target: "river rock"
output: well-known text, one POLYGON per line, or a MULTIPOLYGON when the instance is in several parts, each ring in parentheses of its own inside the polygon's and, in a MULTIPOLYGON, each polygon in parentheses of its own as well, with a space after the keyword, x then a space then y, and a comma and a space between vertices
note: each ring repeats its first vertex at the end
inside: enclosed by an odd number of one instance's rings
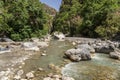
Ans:
POLYGON ((44 71, 44 69, 42 68, 38 68, 38 71, 44 71))
POLYGON ((42 80, 54 80, 50 77, 47 77, 42 80))
POLYGON ((31 41, 34 42, 39 42, 39 38, 31 38, 31 41))
POLYGON ((76 80, 71 77, 67 77, 63 76, 62 79, 63 80, 76 80))
POLYGON ((99 43, 95 42, 92 46, 94 47, 95 51, 95 52, 100 53, 109 53, 114 51, 115 45, 111 43, 109 43, 105 41, 106 42, 97 42, 99 43))
POLYGON ((14 41, 8 38, 0 38, 0 42, 14 42, 14 41))
POLYGON ((48 35, 44 36, 44 41, 47 42, 48 42, 52 39, 50 34, 46 34, 48 35))
POLYGON ((21 76, 24 72, 23 70, 19 70, 17 73, 17 75, 21 76))
POLYGON ((89 50, 84 48, 80 49, 79 48, 77 49, 70 49, 65 52, 65 55, 73 61, 87 60, 91 60, 91 55, 89 50))
POLYGON ((10 79, 6 76, 4 76, 0 78, 0 80, 8 80, 10 79))
POLYGON ((42 48, 47 47, 49 46, 47 42, 37 42, 35 43, 38 47, 42 48))
POLYGON ((120 51, 115 51, 113 52, 112 52, 109 54, 111 58, 116 59, 120 59, 120 51))
POLYGON ((59 41, 64 41, 65 37, 65 35, 63 33, 59 32, 55 32, 54 34, 54 38, 57 39, 59 39, 59 41))
POLYGON ((9 47, 6 47, 0 46, 0 54, 4 53, 8 53, 12 51, 11 50, 9 47))
POLYGON ((87 44, 81 44, 75 47, 81 49, 83 48, 88 49, 91 53, 95 53, 95 49, 91 46, 87 44))
POLYGON ((15 75, 14 78, 16 80, 20 80, 22 78, 18 75, 15 75))
POLYGON ((39 51, 39 49, 35 43, 31 42, 26 42, 22 43, 21 47, 22 47, 26 50, 27 50, 39 51))
POLYGON ((46 56, 48 54, 42 53, 41 56, 46 56))
POLYGON ((26 74, 27 79, 35 78, 34 77, 34 76, 33 72, 30 72, 26 74))
POLYGON ((26 79, 19 79, 22 80, 28 80, 26 79))

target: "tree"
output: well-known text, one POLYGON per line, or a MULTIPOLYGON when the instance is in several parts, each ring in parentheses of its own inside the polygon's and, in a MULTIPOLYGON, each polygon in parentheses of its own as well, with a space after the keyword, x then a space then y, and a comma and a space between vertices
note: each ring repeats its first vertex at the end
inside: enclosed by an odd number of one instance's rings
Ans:
MULTIPOLYGON (((67 27, 66 33, 67 31, 70 35, 71 36, 78 34, 80 34, 84 36, 91 37, 95 37, 102 36, 104 35, 100 33, 104 33, 105 34, 104 32, 105 31, 107 32, 108 29, 106 28, 112 29, 114 28, 109 25, 113 24, 111 25, 116 25, 115 21, 116 21, 115 17, 113 16, 117 15, 113 13, 119 12, 118 11, 119 9, 118 8, 120 7, 119 4, 119 0, 90 0, 92 1, 88 0, 63 0, 60 10, 60 11, 56 17, 53 23, 54 23, 54 29, 59 31, 59 30, 63 32, 63 29, 67 27), (98 31, 101 27, 102 30, 103 32, 98 31), (112 16, 111 20, 109 20, 110 16, 112 16), (103 29, 104 29, 104 31, 103 31, 103 29)), ((111 34, 114 33, 114 34, 118 33, 118 24, 111 33, 111 34)))
POLYGON ((4 0, 0 1, 0 3, 2 4, 1 7, 2 11, 3 9, 1 18, 0 23, 0 33, 4 35, 1 35, 1 36, 5 35, 6 36, 13 39, 14 40, 22 40, 26 38, 37 37, 38 37, 42 36, 44 32, 45 32, 44 27, 47 21, 46 13, 45 13, 43 9, 43 5, 38 1, 40 0, 4 0))

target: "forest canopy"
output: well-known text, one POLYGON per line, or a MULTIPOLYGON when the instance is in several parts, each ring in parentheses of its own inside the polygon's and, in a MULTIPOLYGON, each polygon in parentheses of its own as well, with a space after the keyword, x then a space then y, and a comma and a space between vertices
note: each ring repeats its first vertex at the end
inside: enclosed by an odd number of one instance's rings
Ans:
POLYGON ((41 4, 39 0, 0 0, 0 37, 8 37, 14 40, 21 40, 33 37, 39 37, 47 33, 48 31, 47 25, 45 25, 49 22, 47 20, 50 16, 48 14, 47 15, 43 9, 43 4, 41 4))
POLYGON ((59 13, 56 16, 54 20, 53 25, 54 30, 56 30, 64 33, 69 35, 70 36, 78 36, 95 37, 111 38, 113 37, 119 33, 120 33, 120 1, 118 0, 63 0, 60 9, 59 13))

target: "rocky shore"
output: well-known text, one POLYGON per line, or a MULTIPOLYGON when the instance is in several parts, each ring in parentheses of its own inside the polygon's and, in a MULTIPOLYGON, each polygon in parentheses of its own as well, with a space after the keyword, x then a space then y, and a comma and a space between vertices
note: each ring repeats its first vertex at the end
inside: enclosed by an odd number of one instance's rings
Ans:
POLYGON ((89 60, 93 59, 92 58, 92 55, 96 53, 104 53, 109 55, 110 57, 111 58, 120 60, 120 42, 118 42, 107 40, 94 39, 88 38, 73 38, 69 37, 65 39, 69 41, 74 45, 75 45, 75 48, 67 50, 65 53, 65 55, 73 61, 89 60))
MULTIPOLYGON (((34 55, 36 54, 40 54, 42 56, 47 56, 46 51, 42 51, 43 48, 49 47, 49 43, 51 38, 48 35, 47 37, 40 39, 36 38, 32 38, 29 42, 15 42, 11 40, 10 39, 10 43, 9 40, 4 40, 4 42, 0 42, 0 64, 1 62, 0 71, 0 80, 38 80, 38 78, 41 80, 74 80, 74 79, 68 76, 63 76, 61 73, 62 67, 69 62, 71 62, 66 59, 62 62, 65 62, 65 64, 62 64, 64 65, 60 67, 56 65, 52 64, 48 64, 48 67, 54 71, 56 72, 54 73, 47 73, 45 69, 43 68, 39 68, 35 71, 32 71, 25 73, 23 69, 22 68, 25 64, 25 62, 24 61, 30 58, 34 55), (37 76, 41 76, 42 75, 40 74, 43 74, 41 78, 37 76), (24 77, 22 76, 23 74, 24 76, 24 77), (45 76, 44 74, 45 72, 45 76)), ((76 62, 84 60, 91 60, 94 56, 95 54, 100 53, 105 53, 109 55, 111 59, 112 58, 115 59, 120 60, 120 43, 108 40, 104 41, 99 39, 79 38, 69 38, 71 37, 64 38, 66 37, 62 35, 64 34, 59 34, 62 36, 59 36, 57 35, 59 41, 63 41, 65 40, 71 43, 74 47, 64 52, 65 56, 71 60, 76 62)))

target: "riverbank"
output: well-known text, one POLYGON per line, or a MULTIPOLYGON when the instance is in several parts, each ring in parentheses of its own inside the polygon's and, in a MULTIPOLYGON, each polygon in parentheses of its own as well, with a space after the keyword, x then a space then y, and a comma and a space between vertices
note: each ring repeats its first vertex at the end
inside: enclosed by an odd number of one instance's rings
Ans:
MULTIPOLYGON (((75 46, 82 43, 91 43, 97 40, 98 39, 80 38, 69 38, 67 37, 65 41, 62 41, 52 40, 49 42, 49 46, 45 48, 40 48, 40 50, 38 51, 27 51, 23 48, 19 48, 21 47, 20 43, 16 43, 16 46, 14 43, 14 48, 10 49, 13 50, 9 53, 0 54, 0 61, 2 65, 0 67, 0 72, 1 80, 7 80, 9 77, 9 80, 15 80, 13 79, 20 80, 29 80, 29 78, 33 80, 49 80, 49 79, 54 77, 55 78, 59 76, 59 78, 60 80, 64 77, 67 76, 75 78, 75 80, 84 79, 84 78, 87 79, 86 75, 92 74, 90 73, 95 70, 95 73, 97 69, 98 71, 98 68, 101 68, 101 71, 105 70, 105 74, 110 71, 118 74, 120 74, 114 71, 118 70, 119 71, 120 64, 119 66, 120 61, 118 60, 110 59, 108 56, 108 54, 104 55, 100 54, 95 54, 91 61, 84 61, 76 63, 72 62, 68 59, 66 59, 64 54, 66 50, 67 50, 74 47, 75 46), (85 66, 90 66, 92 67, 85 68, 85 66), (103 64, 101 65, 97 65, 97 63, 100 64, 98 63, 103 64), (80 77, 81 76, 84 74, 85 77, 80 77), (103 65, 104 64, 105 64, 108 63, 108 65, 103 65), (104 61, 106 63, 101 63, 104 61), (75 76, 79 75, 80 76, 78 77, 75 76), (114 68, 111 66, 114 65, 114 68), (88 72, 83 72, 85 71, 87 71, 88 72), (92 70, 90 70, 91 68, 92 70), (78 74, 77 72, 78 70, 78 74), (82 70, 82 73, 81 72, 82 70)), ((96 74, 92 75, 93 76, 95 76, 99 74, 94 73, 96 74)), ((111 72, 110 75, 113 75, 111 72)), ((67 77, 66 79, 63 80, 67 80, 67 77)), ((100 72, 101 74, 102 74, 102 72, 100 72)), ((4 45, 6 45, 5 43, 4 45)))

